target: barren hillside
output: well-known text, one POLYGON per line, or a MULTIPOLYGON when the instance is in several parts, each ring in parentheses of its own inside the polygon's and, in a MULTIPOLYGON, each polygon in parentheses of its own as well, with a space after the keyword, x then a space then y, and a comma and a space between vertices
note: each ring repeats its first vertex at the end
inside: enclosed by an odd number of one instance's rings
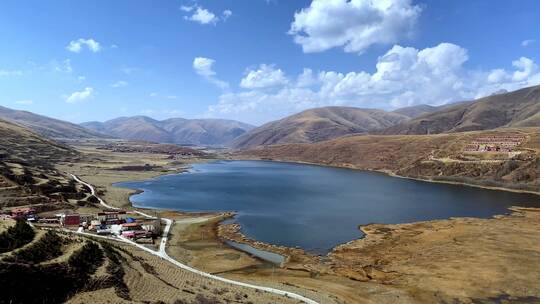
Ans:
POLYGON ((403 176, 444 181, 459 182, 489 186, 499 186, 517 189, 540 191, 540 128, 522 128, 520 129, 503 129, 495 131, 472 132, 432 135, 358 135, 310 144, 294 144, 278 145, 238 152, 238 157, 257 158, 302 162, 361 169, 386 171, 403 176), (517 135, 527 138, 517 150, 519 154, 509 158, 507 153, 465 153, 464 148, 477 138, 489 136, 512 136, 517 135))
POLYGON ((236 139, 233 143, 234 148, 243 149, 276 144, 295 143, 308 143, 321 141, 335 138, 351 134, 362 133, 383 129, 409 119, 407 116, 401 114, 382 111, 374 109, 363 109, 348 107, 326 107, 307 110, 280 120, 268 123, 245 134, 236 139))
POLYGON ((23 127, 4 121, 0 120, 0 167, 0 207, 26 205, 43 205, 47 206, 53 203, 58 204, 69 198, 74 198, 79 196, 79 189, 70 183, 70 179, 63 174, 54 169, 55 164, 65 161, 71 161, 77 159, 79 154, 70 148, 44 138, 23 127))
POLYGON ((234 139, 252 129, 253 126, 232 120, 212 119, 193 119, 173 118, 161 121, 155 120, 151 118, 143 116, 136 116, 134 117, 123 117, 103 122, 93 122, 83 123, 82 125, 97 132, 101 132, 115 137, 134 140, 142 140, 161 143, 219 146, 227 145, 234 139))
POLYGON ((65 121, 55 119, 25 111, 14 110, 0 106, 0 118, 26 127, 41 135, 49 138, 70 139, 108 138, 105 135, 65 121))
POLYGON ((435 112, 426 114, 409 121, 390 127, 383 132, 385 134, 430 134, 471 131, 476 130, 487 130, 502 127, 529 127, 540 126, 540 86, 535 86, 508 93, 504 93, 479 99, 473 102, 467 103, 460 103, 456 105, 445 107, 435 112))

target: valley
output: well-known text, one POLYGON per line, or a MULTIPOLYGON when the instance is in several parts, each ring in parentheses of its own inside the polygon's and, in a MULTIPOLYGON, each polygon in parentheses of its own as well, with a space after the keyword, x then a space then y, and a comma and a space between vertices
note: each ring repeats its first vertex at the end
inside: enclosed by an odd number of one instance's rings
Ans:
POLYGON ((0 0, 0 243, 0 304, 540 304, 540 6, 539 0, 506 1, 502 0, 448 1, 420 0, 238 0, 86 1, 0 0))
MULTIPOLYGON (((35 242, 39 242, 48 227, 57 227, 54 220, 57 214, 99 215, 105 211, 89 189, 71 178, 72 173, 96 188, 96 195, 112 206, 125 210, 144 226, 153 223, 131 212, 138 210, 173 221, 165 252, 176 261, 205 272, 236 281, 265 286, 301 295, 318 303, 375 303, 462 302, 490 303, 496 301, 538 302, 540 293, 536 286, 540 252, 535 231, 540 228, 538 209, 516 202, 520 207, 504 208, 487 216, 465 217, 444 216, 440 219, 419 219, 396 224, 355 220, 353 234, 325 252, 316 253, 251 237, 243 225, 233 220, 242 213, 230 208, 222 211, 174 208, 140 209, 132 205, 133 195, 140 192, 117 186, 121 182, 144 181, 189 172, 214 161, 252 160, 277 163, 286 162, 380 172, 399 178, 510 191, 531 195, 540 193, 539 177, 540 129, 536 127, 505 127, 487 130, 433 134, 411 134, 383 135, 377 128, 371 132, 364 130, 341 133, 339 125, 349 125, 349 120, 333 119, 347 114, 347 109, 330 109, 333 123, 288 125, 283 134, 293 134, 284 141, 264 141, 238 149, 181 145, 106 137, 77 137, 49 139, 21 124, 0 120, 0 131, 4 139, 0 147, 2 178, 0 185, 0 203, 5 214, 33 210, 38 217, 48 220, 47 224, 37 223, 35 242), (281 256, 286 260, 278 265, 226 244, 229 240, 281 256)), ((187 272, 146 252, 114 239, 103 240, 59 232, 61 239, 68 238, 66 245, 40 263, 69 270, 64 261, 88 243, 104 254, 103 262, 89 276, 102 283, 76 287, 78 292, 66 290, 57 295, 73 303, 116 301, 153 301, 199 303, 206 300, 229 299, 240 303, 295 302, 284 297, 234 285, 221 285, 210 278, 187 272), (116 246, 113 253, 108 246, 116 246)), ((442 109, 420 108, 403 110, 408 116, 426 117, 442 109)), ((10 264, 16 250, 2 255, 0 262, 10 264)), ((16 223, 3 215, 2 231, 16 223)), ((185 200, 202 206, 203 200, 193 199, 184 191, 185 200)), ((155 243, 141 240, 140 245, 157 251, 155 243)), ((13 279, 14 274, 8 271, 0 274, 13 279)), ((314 113, 328 115, 329 108, 314 113)), ((361 118, 367 111, 359 109, 361 118)), ((316 178, 312 172, 304 175, 316 178)), ((216 186, 220 181, 208 182, 216 186)), ((391 124, 400 125, 399 119, 391 124)))

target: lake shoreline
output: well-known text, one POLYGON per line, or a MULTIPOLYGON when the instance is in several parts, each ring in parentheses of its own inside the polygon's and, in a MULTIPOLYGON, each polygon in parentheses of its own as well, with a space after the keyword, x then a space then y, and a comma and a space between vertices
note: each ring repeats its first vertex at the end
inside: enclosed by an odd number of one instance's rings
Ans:
MULTIPOLYGON (((336 248, 358 240, 364 239, 367 235, 357 237, 346 242, 336 244, 324 254, 316 254, 308 252, 302 249, 263 242, 256 239, 245 236, 241 231, 241 227, 240 223, 226 224, 222 222, 215 223, 215 228, 218 232, 218 237, 226 241, 232 241, 247 245, 257 249, 275 253, 287 257, 287 263, 293 257, 297 260, 304 260, 302 259, 314 260, 329 256, 336 248)), ((538 192, 520 191, 512 189, 489 187, 450 182, 421 179, 400 176, 389 171, 360 169, 351 167, 345 167, 329 165, 324 165, 305 162, 279 161, 281 160, 250 159, 250 160, 308 165, 346 169, 357 171, 374 172, 383 174, 392 177, 396 177, 424 182, 458 185, 459 186, 468 186, 490 190, 540 195, 538 192)), ((197 213, 197 211, 173 210, 166 208, 158 208, 142 206, 136 206, 130 199, 129 202, 132 207, 142 209, 155 209, 165 211, 172 211, 184 214, 197 213)), ((156 179, 168 175, 175 175, 185 173, 190 173, 190 167, 177 173, 170 173, 153 177, 152 179, 156 179)), ((217 159, 215 161, 245 161, 248 159, 217 159)), ((141 189, 134 190, 133 195, 144 192, 141 189)), ((208 211, 209 214, 217 214, 224 211, 208 211)), ((358 231, 362 233, 362 227, 370 224, 358 226, 358 231)), ((504 215, 504 213, 492 215, 492 217, 500 216, 504 215)), ((435 219, 429 221, 438 221, 447 219, 435 219)), ((507 211, 512 211, 510 206, 507 211)), ((405 222, 405 224, 415 222, 405 222)))
POLYGON ((489 190, 511 192, 515 193, 532 194, 540 196, 540 191, 526 190, 517 189, 505 187, 498 187, 481 185, 461 182, 438 180, 416 177, 411 177, 400 175, 391 170, 381 169, 360 168, 350 165, 346 165, 342 166, 300 161, 281 159, 275 159, 255 158, 248 157, 246 158, 242 158, 228 159, 231 161, 246 161, 250 160, 257 161, 263 161, 283 163, 311 165, 316 166, 334 168, 345 169, 359 171, 374 172, 384 174, 388 176, 405 179, 433 183, 456 185, 484 189, 489 190))
MULTIPOLYGON (((489 300, 498 295, 496 290, 504 290, 516 297, 527 295, 521 292, 525 288, 534 294, 538 287, 527 283, 538 281, 534 274, 540 262, 535 256, 526 253, 534 249, 529 246, 538 237, 530 232, 540 229, 539 216, 540 208, 518 208, 526 211, 499 216, 488 219, 472 218, 459 218, 395 225, 383 225, 375 224, 360 228, 372 230, 369 236, 338 245, 329 256, 324 258, 325 266, 317 262, 303 264, 301 255, 297 261, 291 259, 281 268, 276 269, 261 267, 240 268, 220 273, 230 279, 257 281, 263 284, 273 284, 277 281, 306 289, 319 290, 330 293, 354 303, 366 298, 378 300, 383 295, 397 295, 406 299, 422 299, 426 302, 436 302, 441 300, 440 296, 450 299, 460 295, 470 298, 489 300), (508 259, 515 261, 516 257, 521 262, 511 264, 513 269, 505 270, 508 277, 500 282, 496 280, 498 268, 508 265, 508 259), (434 269, 423 261, 443 261, 434 269), (519 273, 528 273, 525 282, 519 273), (401 250, 405 250, 406 255, 395 255, 401 250), (529 265, 526 272, 520 265, 529 265), (516 252, 515 248, 529 248, 516 252), (475 287, 479 281, 486 284, 475 287), (445 294, 441 295, 439 290, 445 290, 445 294), (418 236, 407 236, 413 232, 418 236), (478 234, 486 237, 478 239, 478 234), (512 240, 510 248, 507 240, 512 240), (392 238, 385 240, 390 233, 392 238), (427 286, 422 282, 430 282, 427 286), (442 244, 438 240, 445 240, 442 244)), ((233 250, 245 256, 243 251, 225 245, 221 251, 215 251, 215 262, 233 267, 223 250, 233 250)), ((165 174, 161 172, 153 172, 151 179, 165 174)), ((123 198, 133 207, 129 199, 131 195, 123 198)), ((223 224, 219 222, 212 225, 212 229, 223 224)), ((109 187, 113 185, 101 182, 96 183, 109 187)), ((183 213, 182 217, 193 217, 188 213, 183 213)), ((218 161, 231 159, 215 159, 218 161)), ((354 170, 362 170, 355 168, 347 168, 354 170)))

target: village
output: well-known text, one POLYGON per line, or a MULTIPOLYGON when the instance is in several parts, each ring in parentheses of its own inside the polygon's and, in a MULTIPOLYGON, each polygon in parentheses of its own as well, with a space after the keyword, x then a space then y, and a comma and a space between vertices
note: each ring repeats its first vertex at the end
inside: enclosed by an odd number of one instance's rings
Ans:
POLYGON ((158 219, 150 219, 142 217, 140 215, 122 210, 104 210, 94 214, 71 213, 67 212, 57 213, 51 216, 39 216, 34 208, 28 207, 3 210, 0 213, 0 219, 4 219, 25 220, 39 227, 48 228, 59 228, 99 235, 104 236, 120 236, 137 242, 154 244, 156 239, 161 236, 161 221, 158 219))
POLYGON ((494 135, 490 136, 484 136, 473 139, 468 145, 466 145, 463 151, 466 152, 504 152, 515 152, 516 148, 526 139, 523 135, 494 135))

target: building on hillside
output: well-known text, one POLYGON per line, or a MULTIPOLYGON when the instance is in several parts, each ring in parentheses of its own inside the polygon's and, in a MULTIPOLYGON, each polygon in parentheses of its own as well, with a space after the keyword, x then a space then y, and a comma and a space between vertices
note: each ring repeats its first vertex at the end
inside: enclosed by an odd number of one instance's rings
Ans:
POLYGON ((104 211, 106 212, 102 212, 98 213, 97 217, 100 222, 107 224, 118 224, 124 222, 127 216, 126 211, 104 211))
POLYGON ((92 214, 80 214, 80 221, 81 223, 86 222, 88 224, 90 224, 96 217, 92 214))
POLYGON ((61 216, 60 221, 60 222, 62 226, 79 226, 81 222, 80 219, 80 215, 78 214, 65 214, 61 216))
POLYGON ((511 152, 515 151, 518 146, 525 140, 525 136, 521 135, 493 135, 491 136, 484 136, 475 138, 468 144, 464 147, 463 152, 511 152))
POLYGON ((25 219, 29 216, 34 215, 36 211, 34 208, 15 208, 11 210, 11 217, 15 219, 25 219))

